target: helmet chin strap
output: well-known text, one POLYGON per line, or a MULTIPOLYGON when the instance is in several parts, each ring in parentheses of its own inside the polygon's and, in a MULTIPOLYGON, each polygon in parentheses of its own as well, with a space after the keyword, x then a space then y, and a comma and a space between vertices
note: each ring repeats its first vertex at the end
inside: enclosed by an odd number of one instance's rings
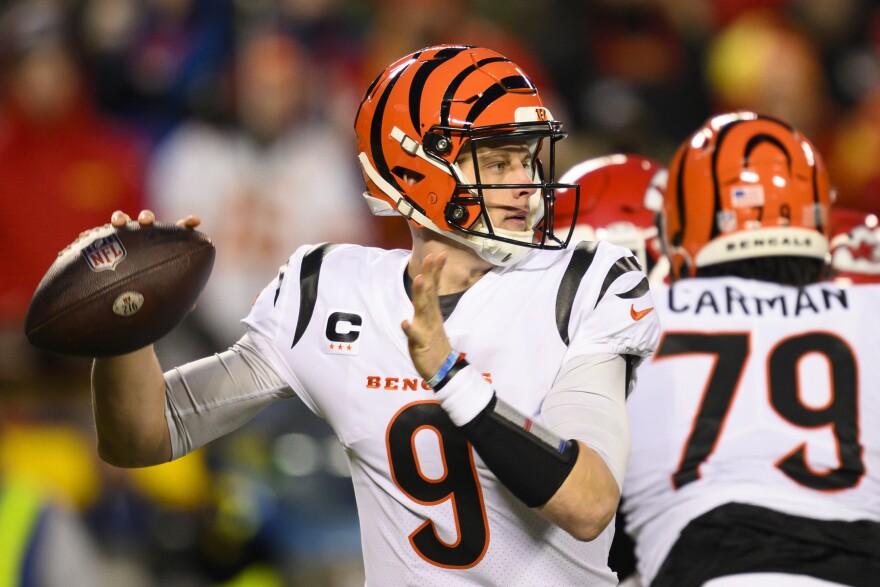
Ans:
MULTIPOLYGON (((467 235, 471 248, 475 249, 482 258, 497 266, 506 266, 511 265, 519 261, 529 252, 531 248, 476 235, 467 235), (492 259, 502 259, 498 261, 492 259)), ((527 243, 531 243, 534 237, 534 230, 520 231, 512 231, 498 228, 494 229, 494 233, 502 237, 527 243)), ((481 217, 472 227, 472 230, 476 229, 486 233, 485 223, 481 217)))

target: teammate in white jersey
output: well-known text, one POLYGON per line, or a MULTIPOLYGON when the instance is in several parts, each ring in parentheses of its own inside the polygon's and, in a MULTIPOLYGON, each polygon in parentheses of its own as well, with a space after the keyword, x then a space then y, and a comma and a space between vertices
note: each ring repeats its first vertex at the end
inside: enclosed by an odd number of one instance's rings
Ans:
POLYGON ((624 490, 627 529, 635 541, 642 584, 655 586, 726 585, 875 585, 880 572, 880 343, 880 285, 856 285, 843 289, 827 278, 832 190, 820 155, 801 133, 780 121, 746 111, 715 117, 683 143, 669 167, 669 181, 660 218, 661 238, 671 263, 673 284, 653 289, 663 333, 656 354, 639 372, 639 386, 627 402, 634 444, 624 490))
MULTIPOLYGON (((553 149, 564 135, 523 70, 492 50, 462 46, 439 46, 422 50, 393 63, 369 86, 354 123, 369 206, 377 214, 400 214, 408 219, 414 243, 411 252, 326 244, 299 248, 258 298, 247 320, 248 334, 229 351, 162 373, 152 348, 93 363, 94 408, 102 457, 119 466, 142 466, 174 459, 238 427, 275 400, 296 396, 331 425, 348 454, 358 504, 368 585, 615 585, 617 580, 606 561, 630 446, 625 401, 639 363, 656 345, 659 331, 646 278, 631 251, 606 243, 583 243, 565 250, 571 231, 560 234, 554 220, 555 192, 562 186, 553 182, 553 149)), ((145 210, 139 220, 149 225, 153 215, 145 210)), ((577 186, 568 186, 567 197, 577 198, 577 186)), ((112 222, 126 221, 119 211, 112 222)))

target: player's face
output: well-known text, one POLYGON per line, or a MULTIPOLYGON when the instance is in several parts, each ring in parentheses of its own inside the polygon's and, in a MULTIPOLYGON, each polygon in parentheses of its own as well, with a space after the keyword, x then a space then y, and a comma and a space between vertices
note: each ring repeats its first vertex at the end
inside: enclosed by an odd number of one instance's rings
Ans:
POLYGON ((494 227, 519 232, 528 230, 527 221, 529 214, 529 196, 535 192, 534 183, 534 162, 531 149, 525 142, 487 142, 476 147, 477 163, 476 170, 470 149, 465 149, 458 161, 460 168, 471 183, 492 184, 520 184, 516 187, 482 190, 483 199, 494 227))

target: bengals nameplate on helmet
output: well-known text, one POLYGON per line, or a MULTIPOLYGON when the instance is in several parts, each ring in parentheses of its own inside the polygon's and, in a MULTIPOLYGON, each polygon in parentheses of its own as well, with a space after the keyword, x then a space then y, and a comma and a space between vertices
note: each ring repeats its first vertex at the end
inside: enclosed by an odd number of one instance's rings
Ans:
POLYGON ((151 344, 172 330, 192 308, 208 280, 214 263, 215 249, 209 238, 201 232, 165 223, 144 226, 129 221, 124 227, 116 228, 108 224, 86 232, 60 253, 43 278, 32 297, 25 324, 25 332, 30 342, 42 349, 75 356, 96 357, 123 354, 151 344))

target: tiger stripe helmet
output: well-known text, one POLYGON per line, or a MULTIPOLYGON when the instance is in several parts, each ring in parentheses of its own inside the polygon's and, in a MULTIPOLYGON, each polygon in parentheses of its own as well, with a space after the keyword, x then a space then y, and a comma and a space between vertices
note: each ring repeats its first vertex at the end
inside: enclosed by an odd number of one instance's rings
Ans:
POLYGON ((665 252, 670 259, 672 278, 693 276, 697 268, 731 261, 768 256, 795 256, 826 259, 829 252, 830 214, 833 192, 822 158, 811 142, 796 129, 779 120, 751 112, 736 112, 713 117, 679 147, 669 168, 669 177, 660 225, 665 252))
POLYGON ((555 143, 565 137, 561 124, 553 119, 529 77, 515 63, 490 49, 468 46, 441 45, 422 49, 391 64, 369 87, 359 107, 355 122, 360 164, 367 188, 364 195, 374 215, 403 215, 414 226, 427 228, 474 249, 482 258, 498 267, 516 262, 531 248, 565 248, 571 235, 571 229, 561 236, 554 230, 553 211, 556 191, 563 187, 578 188, 554 183, 555 143), (479 170, 473 184, 462 172, 456 160, 466 151, 475 158, 477 145, 486 140, 521 141, 528 145, 536 164, 532 183, 521 185, 480 184, 479 170), (526 231, 518 232, 494 228, 483 200, 483 189, 516 187, 535 189, 530 197, 526 231), (546 165, 546 175, 540 157, 546 165))

